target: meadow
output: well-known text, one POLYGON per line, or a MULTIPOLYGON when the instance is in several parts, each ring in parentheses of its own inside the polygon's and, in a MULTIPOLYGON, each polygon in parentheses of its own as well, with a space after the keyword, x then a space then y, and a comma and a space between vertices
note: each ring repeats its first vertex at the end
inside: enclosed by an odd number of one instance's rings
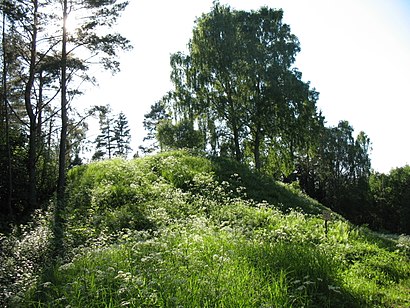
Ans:
POLYGON ((29 224, 15 228, 11 234, 1 235, 0 302, 4 307, 410 307, 410 236, 374 233, 365 226, 356 226, 303 194, 297 186, 278 183, 235 162, 219 158, 208 158, 182 151, 175 151, 132 160, 115 159, 97 162, 74 168, 69 172, 67 204, 64 215, 63 239, 59 239, 61 253, 56 257, 53 247, 53 201, 46 210, 37 212, 29 224))

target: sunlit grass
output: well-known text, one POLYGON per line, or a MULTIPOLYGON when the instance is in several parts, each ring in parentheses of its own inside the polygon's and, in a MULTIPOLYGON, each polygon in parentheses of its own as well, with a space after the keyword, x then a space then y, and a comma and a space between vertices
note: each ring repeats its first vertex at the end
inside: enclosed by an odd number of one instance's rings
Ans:
MULTIPOLYGON (((31 284, 25 284, 26 291, 17 296, 10 293, 6 303, 18 307, 275 307, 405 307, 410 305, 410 270, 408 237, 382 237, 363 228, 354 226, 334 214, 329 224, 329 231, 325 232, 321 206, 287 186, 274 185, 271 192, 263 192, 267 200, 251 201, 248 196, 258 177, 234 169, 229 176, 230 165, 214 164, 204 158, 190 156, 182 151, 131 161, 116 160, 96 163, 72 171, 70 177, 70 197, 66 214, 65 242, 67 254, 65 261, 57 262, 50 268, 39 259, 40 266, 32 272, 31 284)), ((21 238, 30 238, 30 245, 47 238, 43 233, 26 231, 21 238)), ((13 247, 10 237, 9 248, 23 252, 21 245, 13 247)), ((263 179, 263 187, 268 187, 269 180, 263 179)), ((2 287, 12 290, 2 282, 2 287)), ((10 255, 8 261, 14 260, 10 255)))

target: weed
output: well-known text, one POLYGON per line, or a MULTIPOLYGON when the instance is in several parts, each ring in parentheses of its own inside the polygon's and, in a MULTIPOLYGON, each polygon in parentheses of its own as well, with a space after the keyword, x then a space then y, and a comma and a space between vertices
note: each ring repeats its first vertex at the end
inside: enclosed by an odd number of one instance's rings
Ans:
POLYGON ((128 161, 119 159, 94 163, 74 169, 69 174, 69 196, 65 216, 65 232, 66 258, 47 269, 47 260, 43 254, 48 248, 51 214, 34 217, 36 223, 8 236, 1 236, 1 282, 3 306, 53 307, 376 307, 409 306, 410 267, 408 236, 380 236, 363 227, 354 226, 338 215, 332 215, 326 232, 322 214, 324 207, 303 195, 297 188, 279 184, 234 162, 217 159, 210 160, 179 151, 128 161))

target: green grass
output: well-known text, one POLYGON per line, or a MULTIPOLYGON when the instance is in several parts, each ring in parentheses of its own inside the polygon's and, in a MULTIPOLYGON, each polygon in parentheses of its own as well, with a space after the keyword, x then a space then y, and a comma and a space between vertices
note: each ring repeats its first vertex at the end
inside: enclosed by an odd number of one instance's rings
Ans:
POLYGON ((334 213, 326 235, 322 213, 324 207, 290 186, 276 183, 233 162, 220 159, 210 160, 183 152, 171 152, 130 161, 116 160, 94 163, 71 170, 69 177, 69 198, 65 219, 65 242, 67 255, 64 261, 55 262, 54 266, 38 270, 37 278, 29 281, 24 293, 10 295, 7 300, 8 306, 41 307, 406 307, 410 306, 410 241, 408 236, 381 235, 351 224, 334 213))

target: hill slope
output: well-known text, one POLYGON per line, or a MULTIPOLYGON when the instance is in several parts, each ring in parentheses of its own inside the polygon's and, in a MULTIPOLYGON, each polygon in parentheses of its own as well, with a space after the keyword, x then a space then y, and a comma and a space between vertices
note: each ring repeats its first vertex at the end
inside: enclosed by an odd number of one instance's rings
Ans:
POLYGON ((410 305, 410 283, 409 240, 405 237, 382 237, 364 228, 355 227, 334 213, 326 231, 322 213, 325 208, 292 187, 276 183, 233 162, 221 159, 210 160, 179 151, 129 161, 121 160, 102 161, 73 169, 69 175, 69 194, 66 215, 65 243, 67 254, 66 262, 56 264, 51 270, 45 271, 39 280, 20 300, 27 305, 57 307, 270 307, 404 307, 410 305))

